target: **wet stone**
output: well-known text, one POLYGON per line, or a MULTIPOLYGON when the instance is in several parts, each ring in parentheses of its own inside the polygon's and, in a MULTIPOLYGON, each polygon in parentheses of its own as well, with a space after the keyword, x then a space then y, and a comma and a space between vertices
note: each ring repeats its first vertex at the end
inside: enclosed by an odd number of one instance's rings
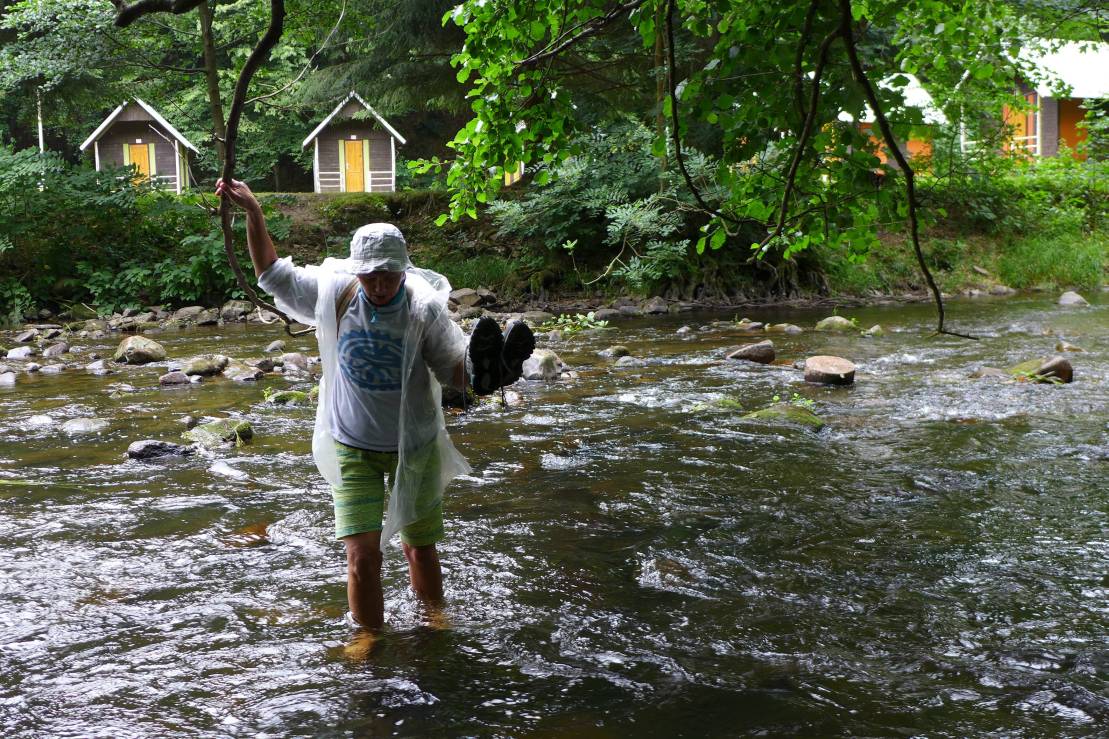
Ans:
POLYGON ((1065 357, 1056 355, 1027 361, 1006 369, 1007 373, 1015 378, 1050 384, 1065 384, 1073 381, 1073 367, 1065 357))
POLYGON ((12 359, 26 359, 37 355, 37 350, 31 346, 25 346, 9 349, 5 358, 12 359))
POLYGON ((643 311, 639 307, 632 305, 625 306, 621 306, 618 310, 621 316, 632 317, 638 317, 643 315, 643 311))
POLYGON ((451 292, 449 298, 450 302, 457 304, 462 308, 469 308, 478 306, 483 303, 483 298, 476 290, 468 288, 460 288, 451 292))
POLYGON ((16 385, 16 373, 9 371, 5 372, 0 372, 0 387, 10 387, 16 385))
POLYGON ((766 330, 767 333, 781 333, 789 335, 794 335, 803 333, 804 330, 799 326, 787 323, 767 325, 766 330))
POLYGON ((267 353, 280 353, 285 351, 286 343, 282 340, 276 340, 267 345, 264 351, 267 353))
POLYGON ((527 311, 520 315, 522 320, 533 326, 540 325, 554 321, 556 317, 551 313, 544 311, 527 311))
POLYGON ((220 317, 225 321, 237 321, 245 319, 254 309, 253 303, 243 300, 230 300, 223 305, 220 310, 220 317))
POLYGON ((121 342, 113 357, 114 361, 129 364, 143 364, 160 361, 166 359, 166 352, 163 346, 154 340, 140 336, 131 336, 121 342))
POLYGON ((529 380, 537 380, 552 381, 558 379, 564 366, 562 361, 555 352, 544 349, 537 349, 532 354, 523 364, 523 378, 529 380))
POLYGON ((220 419, 200 425, 188 430, 182 435, 185 440, 196 443, 207 448, 217 448, 228 444, 232 444, 237 447, 250 443, 253 437, 253 429, 249 422, 237 419, 220 419))
POLYGON ((840 332, 851 332, 859 330, 854 322, 841 316, 830 316, 818 322, 815 327, 817 331, 840 332))
POLYGON ((68 344, 64 342, 59 342, 49 347, 43 351, 43 357, 54 357, 59 356, 68 352, 70 348, 68 344))
POLYGON ((1089 305, 1088 301, 1083 296, 1076 292, 1072 291, 1066 291, 1058 298, 1058 305, 1068 307, 1084 307, 1089 305))
POLYGON ((676 330, 676 335, 680 335, 682 336, 692 334, 693 330, 691 326, 685 325, 676 330))
POLYGON ((85 366, 86 371, 95 375, 107 375, 115 371, 109 367, 107 361, 103 359, 99 359, 85 366))
POLYGON ((623 356, 618 359, 615 364, 616 367, 644 367, 648 365, 645 360, 641 358, 630 356, 623 356))
POLYGON ((779 422, 802 426, 814 430, 820 430, 825 425, 823 420, 811 410, 802 406, 787 402, 780 402, 763 409, 745 415, 741 418, 746 420, 779 422))
POLYGON ((601 308, 594 311, 594 319, 598 321, 608 321, 622 317, 623 315, 618 309, 606 308, 601 308))
POLYGON ((654 315, 667 313, 669 310, 669 305, 667 301, 661 297, 655 296, 650 299, 643 305, 642 310, 644 313, 654 315))
POLYGON ((623 345, 613 345, 597 353, 598 355, 603 357, 618 358, 629 356, 631 353, 627 346, 623 345))
POLYGON ((767 340, 741 346, 727 354, 727 359, 732 360, 743 360, 761 364, 770 364, 775 360, 776 356, 775 348, 773 342, 769 340, 767 340))
POLYGON ((301 353, 286 353, 281 356, 282 366, 287 370, 292 367, 304 373, 308 373, 308 360, 307 356, 301 353))
POLYGON ((1084 352, 1086 351, 1082 348, 1065 341, 1061 340, 1055 345, 1055 351, 1060 352, 1084 352))
POLYGON ((219 322, 219 312, 214 309, 205 309, 196 315, 194 319, 197 326, 206 326, 217 325, 219 322))
POLYGON ((28 373, 37 373, 41 369, 41 365, 37 363, 33 362, 29 362, 24 366, 24 370, 28 373))
POLYGON ((740 319, 740 321, 732 323, 730 327, 738 331, 746 333, 762 332, 765 328, 765 324, 761 322, 752 321, 747 318, 740 319))
POLYGON ((185 375, 213 376, 223 372, 230 362, 229 358, 223 355, 216 354, 214 355, 206 355, 195 357, 189 360, 182 369, 185 375))
POLYGON ((159 385, 166 386, 186 385, 191 384, 190 377, 183 372, 179 371, 172 371, 159 377, 159 385))
POLYGON ((76 435, 99 433, 105 431, 110 427, 110 423, 107 419, 99 418, 80 418, 76 419, 71 419, 62 424, 62 431, 67 434, 76 435))
POLYGON ((39 335, 40 332, 36 329, 32 328, 19 333, 14 339, 17 343, 29 343, 35 341, 39 335))
POLYGON ((192 449, 184 445, 158 440, 141 440, 131 443, 127 450, 127 454, 130 458, 144 460, 173 456, 184 456, 192 453, 192 449))
POLYGON ((995 378, 1004 378, 1009 376, 1007 372, 999 368, 984 366, 979 368, 968 376, 972 379, 995 378))

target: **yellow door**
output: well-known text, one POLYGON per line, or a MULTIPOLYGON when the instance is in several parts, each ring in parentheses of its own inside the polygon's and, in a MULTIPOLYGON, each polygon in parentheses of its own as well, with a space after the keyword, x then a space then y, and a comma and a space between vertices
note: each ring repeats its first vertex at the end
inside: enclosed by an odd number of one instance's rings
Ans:
POLYGON ((346 192, 365 192, 363 170, 363 142, 359 140, 344 140, 346 192))
POLYGON ((148 146, 145 144, 131 144, 129 147, 129 162, 138 169, 139 174, 136 178, 136 182, 150 178, 150 163, 148 151, 148 146))

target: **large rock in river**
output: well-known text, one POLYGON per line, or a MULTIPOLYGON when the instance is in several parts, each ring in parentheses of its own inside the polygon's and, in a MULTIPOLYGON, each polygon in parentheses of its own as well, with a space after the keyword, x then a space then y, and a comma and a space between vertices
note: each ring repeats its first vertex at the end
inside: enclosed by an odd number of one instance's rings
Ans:
POLYGON ((1058 305, 1062 306, 1079 307, 1089 306, 1088 301, 1078 293, 1073 291, 1067 291, 1062 294, 1058 300, 1058 305))
POLYGON ((254 307, 253 303, 245 300, 230 300, 221 307, 220 314, 224 321, 232 321, 243 320, 253 311, 254 307))
POLYGON ((770 364, 775 360, 776 356, 774 345, 772 341, 768 340, 758 342, 741 346, 732 351, 727 355, 727 359, 742 360, 763 364, 770 364))
POLYGON ((230 443, 237 447, 249 443, 253 437, 253 429, 249 422, 239 419, 226 418, 199 425, 183 433, 182 437, 188 441, 196 443, 206 448, 216 448, 230 443))
POLYGON ((852 321, 839 315, 833 315, 819 321, 816 325, 814 329, 818 331, 839 332, 850 332, 859 331, 858 326, 852 321))
POLYGON ((822 355, 818 355, 806 358, 804 366, 804 378, 806 382, 837 385, 851 385, 854 381, 856 366, 850 361, 841 357, 822 355))
POLYGON ((166 352, 163 346, 154 340, 141 336, 130 336, 121 342, 113 357, 113 361, 129 364, 144 364, 159 361, 166 359, 166 352))
POLYGON ((1028 379, 1038 382, 1056 384, 1069 383, 1073 381, 1073 368, 1069 361, 1064 357, 1056 355, 1026 361, 1006 370, 1008 374, 1019 379, 1028 379))

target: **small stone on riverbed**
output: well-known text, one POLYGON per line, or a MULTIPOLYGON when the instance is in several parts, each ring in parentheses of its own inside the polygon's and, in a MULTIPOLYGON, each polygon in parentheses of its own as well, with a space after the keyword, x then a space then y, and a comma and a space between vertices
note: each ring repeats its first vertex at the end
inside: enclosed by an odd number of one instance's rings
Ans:
POLYGON ((1077 346, 1061 340, 1055 345, 1055 351, 1060 352, 1086 352, 1083 348, 1077 346))
POLYGON ((537 349, 532 354, 523 364, 523 378, 529 380, 538 380, 551 381, 556 380, 560 377, 564 364, 555 352, 543 349, 537 349))
POLYGON ((249 443, 253 437, 253 429, 249 422, 237 419, 226 418, 199 425, 181 434, 185 440, 199 444, 206 448, 216 448, 230 442, 237 447, 249 443))
POLYGON ((10 387, 16 385, 16 373, 8 371, 0 373, 0 387, 10 387))
POLYGON ((172 371, 159 377, 159 385, 166 386, 186 385, 191 384, 190 377, 183 372, 179 371, 172 371))
POLYGON ((804 330, 797 325, 786 323, 767 325, 765 331, 768 333, 781 333, 789 335, 794 335, 803 333, 804 330))
POLYGON ((43 351, 43 357, 56 357, 68 352, 70 348, 68 344, 64 342, 59 342, 49 347, 43 351))
POLYGON ((267 353, 273 353, 284 352, 286 347, 286 343, 282 340, 275 340, 266 347, 264 351, 267 353))
POLYGON ((213 376, 223 372, 230 362, 229 358, 223 355, 216 354, 214 355, 204 355, 195 357, 188 361, 182 370, 185 375, 213 376))
POLYGON ((619 358, 631 355, 631 353, 627 346, 623 345, 613 345, 597 353, 599 356, 613 358, 619 358))
POLYGON ((11 359, 25 359, 37 355, 37 350, 31 346, 23 346, 10 349, 7 353, 6 358, 11 359))
POLYGON ((133 459, 146 460, 169 456, 184 456, 192 453, 192 449, 187 446, 159 440, 141 440, 132 443, 127 450, 127 455, 133 459))
POLYGON ((817 431, 825 425, 823 420, 812 411, 802 406, 788 402, 779 402, 768 407, 742 416, 743 420, 782 422, 802 426, 817 431))
POLYGON ((855 364, 846 359, 840 357, 824 355, 818 355, 806 358, 804 366, 804 378, 806 382, 821 384, 842 385, 848 385, 853 384, 856 370, 855 364))

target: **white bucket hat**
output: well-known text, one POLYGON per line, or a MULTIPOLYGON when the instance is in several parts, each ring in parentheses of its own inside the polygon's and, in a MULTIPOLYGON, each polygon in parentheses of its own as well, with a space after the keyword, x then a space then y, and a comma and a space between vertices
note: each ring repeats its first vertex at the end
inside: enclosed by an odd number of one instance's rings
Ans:
POLYGON ((406 242, 402 233, 396 226, 388 223, 374 223, 362 226, 353 234, 349 260, 343 272, 356 275, 377 271, 404 272, 412 266, 408 256, 406 242))

